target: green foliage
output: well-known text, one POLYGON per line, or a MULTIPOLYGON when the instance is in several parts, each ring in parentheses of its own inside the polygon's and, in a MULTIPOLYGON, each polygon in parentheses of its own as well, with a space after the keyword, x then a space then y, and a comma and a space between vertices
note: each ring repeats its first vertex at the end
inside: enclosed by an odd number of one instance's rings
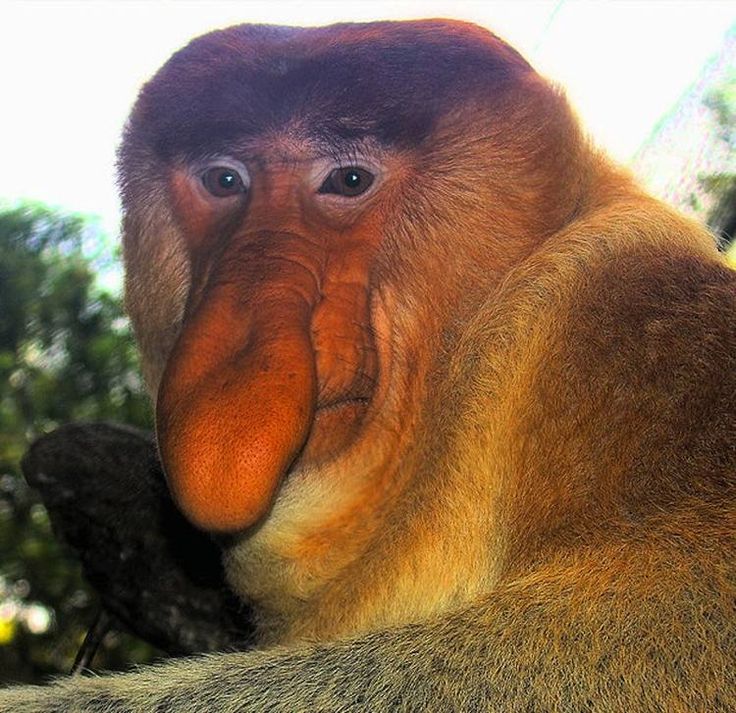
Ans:
MULTIPOLYGON (((705 191, 715 199, 707 217, 707 223, 719 237, 722 245, 728 252, 729 259, 736 264, 736 250, 734 240, 736 229, 736 174, 732 172, 723 172, 700 177, 700 182, 705 191)), ((726 149, 729 165, 733 165, 733 159, 736 154, 736 72, 732 74, 708 96, 704 102, 714 115, 719 127, 719 137, 726 149)))
POLYGON ((704 103, 715 115, 716 120, 721 130, 721 139, 728 144, 731 149, 736 149, 736 72, 732 72, 716 89, 707 96, 704 103))
MULTIPOLYGON (((47 513, 21 477, 18 462, 31 440, 65 422, 84 420, 114 420, 150 428, 149 407, 141 388, 130 330, 116 297, 97 287, 89 253, 93 248, 101 265, 114 259, 104 238, 89 220, 28 203, 0 210, 0 681, 36 681, 45 674, 67 672, 96 610, 94 596, 82 581, 78 565, 51 534, 47 513)), ((103 668, 114 668, 150 657, 151 648, 127 637, 109 636, 95 664, 103 668)))

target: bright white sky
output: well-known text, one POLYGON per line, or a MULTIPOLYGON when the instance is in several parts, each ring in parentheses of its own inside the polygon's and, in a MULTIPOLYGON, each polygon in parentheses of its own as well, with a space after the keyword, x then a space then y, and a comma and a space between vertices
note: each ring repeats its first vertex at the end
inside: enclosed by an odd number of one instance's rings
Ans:
POLYGON ((259 0, 247 2, 121 1, 56 2, 0 0, 0 59, 3 109, 0 113, 0 199, 32 198, 76 211, 100 215, 110 235, 117 231, 118 208, 114 185, 114 155, 123 122, 141 84, 183 43, 206 30, 246 21, 309 25, 348 20, 392 19, 445 16, 466 19, 486 26, 516 46, 539 70, 563 83, 592 134, 617 157, 627 161, 655 124, 695 78, 736 18, 736 3, 731 0, 563 0, 474 1, 470 0, 376 0, 359 2, 319 0, 259 0))

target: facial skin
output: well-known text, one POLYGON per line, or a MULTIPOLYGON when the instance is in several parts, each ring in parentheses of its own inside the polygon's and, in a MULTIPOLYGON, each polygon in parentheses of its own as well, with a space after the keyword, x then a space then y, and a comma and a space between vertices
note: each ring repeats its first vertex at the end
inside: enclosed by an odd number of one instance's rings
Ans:
POLYGON ((562 95, 498 38, 474 26, 445 20, 307 29, 241 26, 203 36, 176 54, 143 89, 127 127, 120 156, 127 300, 156 408, 158 447, 172 494, 187 518, 221 542, 229 584, 254 611, 258 652, 173 663, 164 670, 53 689, 45 700, 62 710, 109 711, 119 703, 141 711, 251 710, 731 710, 736 707, 735 648, 736 414, 736 282, 705 231, 647 195, 587 141, 562 95))

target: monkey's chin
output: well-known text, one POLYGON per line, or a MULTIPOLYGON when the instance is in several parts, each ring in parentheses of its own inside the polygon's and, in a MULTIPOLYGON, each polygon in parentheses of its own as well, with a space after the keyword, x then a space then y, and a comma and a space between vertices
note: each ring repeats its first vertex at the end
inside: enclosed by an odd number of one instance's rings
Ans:
POLYGON ((349 446, 359 435, 365 420, 369 405, 369 398, 349 398, 318 407, 316 411, 312 429, 299 459, 300 463, 304 464, 317 465, 333 459, 349 446))

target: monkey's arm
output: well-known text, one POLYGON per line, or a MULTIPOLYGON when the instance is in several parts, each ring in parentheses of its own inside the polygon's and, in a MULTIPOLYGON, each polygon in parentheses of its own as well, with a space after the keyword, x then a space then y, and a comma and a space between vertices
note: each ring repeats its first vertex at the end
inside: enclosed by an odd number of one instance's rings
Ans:
POLYGON ((25 688, 0 695, 0 710, 19 713, 83 711, 87 713, 241 711, 384 711, 543 710, 557 711, 704 710, 736 710, 736 632, 732 623, 735 583, 725 567, 718 567, 734 544, 725 540, 721 526, 710 531, 710 545, 701 549, 672 534, 643 538, 636 544, 586 548, 502 587, 474 607, 433 622, 372 634, 362 639, 321 646, 256 653, 237 653, 174 661, 133 674, 71 680, 46 688, 25 688))

